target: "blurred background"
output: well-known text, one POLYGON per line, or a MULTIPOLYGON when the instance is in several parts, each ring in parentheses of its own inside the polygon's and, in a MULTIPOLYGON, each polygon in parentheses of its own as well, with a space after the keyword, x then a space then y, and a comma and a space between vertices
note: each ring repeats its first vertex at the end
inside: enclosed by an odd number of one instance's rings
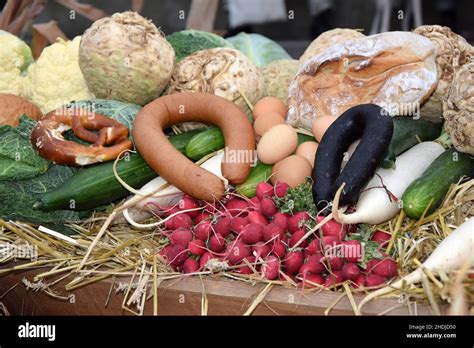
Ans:
MULTIPOLYGON (((474 39, 474 1, 470 0, 247 0, 83 0, 52 0, 26 1, 17 0, 18 3, 40 5, 32 17, 33 23, 47 23, 53 20, 68 38, 80 35, 91 25, 91 21, 116 12, 120 12, 133 8, 151 20, 167 34, 187 28, 208 30, 224 36, 230 36, 242 31, 259 33, 279 42, 294 57, 298 57, 312 40, 322 32, 337 27, 360 29, 366 34, 392 30, 410 30, 421 24, 436 24, 448 26, 454 31, 463 36, 472 43, 474 39)), ((22 36, 28 40, 31 31, 25 31, 22 36)), ((6 0, 0 0, 0 9, 5 4, 6 0)))

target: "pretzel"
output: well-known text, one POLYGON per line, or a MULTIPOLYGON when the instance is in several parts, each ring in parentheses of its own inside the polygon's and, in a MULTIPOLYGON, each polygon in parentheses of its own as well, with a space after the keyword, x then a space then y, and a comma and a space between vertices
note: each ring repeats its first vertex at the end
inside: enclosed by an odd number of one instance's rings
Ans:
POLYGON ((128 138, 129 132, 127 127, 115 120, 97 113, 82 115, 70 114, 59 109, 46 114, 36 125, 31 134, 31 142, 33 146, 41 156, 55 163, 75 166, 79 166, 113 160, 123 151, 132 148, 132 143, 128 138), (92 144, 91 146, 83 145, 73 141, 64 140, 63 133, 71 129, 77 137, 92 144), (90 130, 98 131, 97 133, 90 130))

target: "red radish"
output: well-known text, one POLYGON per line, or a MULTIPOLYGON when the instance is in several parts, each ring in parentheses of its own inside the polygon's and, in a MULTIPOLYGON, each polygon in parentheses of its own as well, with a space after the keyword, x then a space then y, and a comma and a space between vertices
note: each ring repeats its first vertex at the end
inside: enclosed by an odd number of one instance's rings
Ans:
POLYGON ((353 287, 357 288, 361 288, 366 286, 366 275, 364 274, 360 274, 354 282, 352 283, 353 287))
POLYGON ((248 218, 250 223, 254 223, 259 224, 263 226, 268 224, 268 222, 266 219, 260 212, 256 211, 253 211, 248 213, 248 218))
POLYGON ((237 274, 238 273, 245 274, 252 274, 254 273, 252 269, 249 267, 247 265, 244 261, 247 260, 248 262, 248 263, 252 264, 255 262, 256 258, 253 256, 249 256, 245 258, 238 264, 243 266, 236 269, 237 274))
MULTIPOLYGON (((323 225, 322 224, 321 229, 323 236, 334 236, 338 238, 339 240, 343 240, 345 237, 347 233, 347 227, 339 223, 332 219, 327 222, 323 225)), ((318 216, 317 218, 317 222, 318 224, 326 217, 322 216, 318 216)))
POLYGON ((266 197, 262 199, 260 203, 260 211, 264 216, 269 217, 273 216, 278 210, 275 204, 271 198, 268 198, 266 197))
POLYGON ((184 213, 183 213, 176 215, 171 218, 165 222, 165 227, 172 230, 179 229, 179 228, 188 229, 192 228, 193 224, 193 222, 190 216, 184 213))
POLYGON ((210 219, 212 215, 208 213, 201 212, 194 220, 194 222, 196 225, 204 221, 210 220, 210 219))
POLYGON ((280 226, 284 232, 286 232, 288 228, 288 223, 289 215, 285 213, 278 212, 273 215, 272 223, 276 224, 280 226))
POLYGON ((391 235, 390 233, 378 230, 372 235, 371 240, 383 245, 387 244, 387 242, 391 239, 391 235))
POLYGON ((245 258, 251 255, 251 248, 240 240, 236 240, 232 242, 227 246, 226 258, 225 259, 229 261, 230 264, 236 264, 243 260, 245 258))
POLYGON ((326 269, 321 260, 324 257, 320 254, 314 254, 316 255, 311 255, 306 262, 311 273, 321 273, 325 271, 326 269))
POLYGON ((256 196, 257 196, 259 200, 261 200, 265 197, 272 197, 274 193, 273 186, 268 183, 264 182, 260 182, 256 187, 256 196))
POLYGON ((277 257, 273 256, 269 256, 263 261, 265 261, 261 268, 263 274, 266 279, 271 280, 277 279, 279 275, 280 265, 280 261, 277 257))
POLYGON ((176 206, 171 206, 169 207, 158 207, 159 210, 161 210, 165 217, 169 217, 171 215, 176 213, 180 211, 180 209, 176 206))
POLYGON ((357 240, 348 240, 341 242, 342 245, 340 250, 342 251, 342 255, 347 262, 352 263, 356 263, 360 260, 363 259, 363 248, 359 241, 357 240))
POLYGON ((341 271, 334 271, 333 274, 328 274, 327 278, 326 278, 324 286, 328 288, 334 286, 336 286, 341 283, 344 282, 344 279, 341 271))
POLYGON ((365 286, 368 287, 375 287, 380 285, 384 283, 385 282, 385 278, 380 276, 376 274, 368 274, 365 280, 365 286))
POLYGON ((193 239, 193 235, 191 230, 187 229, 177 229, 172 232, 169 239, 172 244, 176 245, 180 245, 186 247, 188 246, 189 242, 193 239))
POLYGON ((324 277, 320 274, 312 274, 310 273, 305 276, 303 280, 303 286, 309 288, 317 287, 314 284, 324 285, 325 281, 324 277))
POLYGON ((184 273, 193 273, 198 271, 199 269, 199 262, 196 260, 192 258, 187 258, 182 265, 182 269, 184 273))
POLYGON ((287 183, 283 182, 276 182, 274 186, 275 197, 276 196, 280 198, 281 198, 285 196, 289 187, 289 186, 287 183))
POLYGON ((397 275, 397 264, 393 259, 387 258, 386 258, 375 263, 375 264, 372 269, 372 273, 378 275, 387 279, 389 279, 397 275))
POLYGON ((167 264, 176 256, 172 245, 169 244, 160 250, 158 254, 163 257, 163 258, 167 264))
POLYGON ((263 238, 266 242, 271 240, 275 241, 281 239, 284 233, 280 226, 272 222, 272 223, 269 224, 263 227, 263 238))
POLYGON ((223 236, 219 234, 216 234, 212 235, 209 241, 209 249, 214 252, 221 252, 225 247, 225 240, 223 236))
POLYGON ((252 252, 255 256, 257 260, 261 257, 264 258, 268 256, 268 253, 269 255, 271 251, 271 247, 269 245, 262 242, 256 242, 252 247, 252 252))
POLYGON ((332 257, 328 257, 327 260, 332 271, 340 271, 342 268, 344 264, 344 263, 343 259, 337 256, 330 256, 332 257))
POLYGON ((310 242, 306 248, 306 251, 311 255, 313 255, 319 252, 321 252, 321 243, 319 238, 315 238, 310 242))
POLYGON ((358 278, 361 272, 359 267, 354 263, 347 263, 341 268, 343 278, 346 280, 356 281, 358 278))
POLYGON ((280 258, 284 257, 286 253, 286 245, 281 241, 275 241, 273 244, 272 249, 272 253, 276 256, 280 258))
MULTIPOLYGON (((198 208, 199 206, 198 202, 195 199, 188 195, 184 195, 182 199, 180 201, 178 206, 180 210, 186 210, 198 208)), ((189 211, 185 213, 192 218, 195 218, 200 215, 200 211, 198 210, 194 210, 196 211, 189 211)))
POLYGON ((236 198, 231 198, 233 199, 228 200, 226 204, 225 205, 226 209, 232 216, 236 216, 244 212, 248 209, 248 203, 244 200, 236 198))
POLYGON ((262 240, 263 238, 263 229, 262 225, 254 223, 249 223, 251 224, 246 225, 241 231, 239 235, 244 243, 249 244, 254 244, 262 240))
POLYGON ((304 261, 304 258, 302 253, 298 251, 294 251, 287 254, 285 260, 284 258, 284 263, 285 269, 288 274, 295 275, 299 270, 304 261))
POLYGON ((310 218, 306 212, 298 212, 292 216, 289 217, 288 222, 288 229, 291 234, 301 228, 305 221, 306 221, 310 218))
POLYGON ((188 245, 188 250, 194 255, 200 256, 206 253, 206 244, 203 240, 199 239, 195 239, 195 240, 190 241, 188 245))
POLYGON ((219 206, 214 203, 204 202, 203 209, 204 211, 208 213, 213 214, 219 213, 220 206, 219 206))
POLYGON ((219 234, 225 237, 230 234, 231 230, 230 227, 231 219, 228 217, 226 216, 218 220, 214 226, 214 231, 219 234))
POLYGON ((208 261, 213 258, 214 258, 213 254, 210 252, 206 252, 200 257, 199 262, 199 268, 202 270, 204 270, 208 261))
POLYGON ((337 252, 337 245, 340 245, 341 243, 342 242, 335 237, 333 236, 323 236, 322 239, 322 244, 324 253, 332 254, 337 252))
POLYGON ((283 234, 282 238, 281 236, 281 241, 287 245, 289 244, 289 236, 287 234, 283 234))
MULTIPOLYGON (((290 248, 297 244, 305 235, 306 234, 306 230, 303 228, 294 232, 290 239, 289 246, 290 248)), ((302 242, 298 247, 305 248, 308 244, 307 238, 306 240, 302 242)))
POLYGON ((200 212, 196 218, 194 220, 196 225, 202 222, 210 219, 211 218, 211 214, 204 212, 200 212))
POLYGON ((174 254, 172 258, 170 258, 168 262, 173 266, 178 266, 182 265, 184 261, 188 258, 187 251, 187 250, 184 246, 180 245, 175 245, 171 247, 173 248, 172 254, 173 253, 174 254))
POLYGON ((258 197, 254 197, 250 199, 249 206, 250 209, 258 211, 259 209, 260 211, 260 199, 259 201, 258 197))
POLYGON ((236 233, 240 233, 243 227, 249 223, 249 221, 247 217, 242 217, 238 216, 240 217, 235 217, 231 219, 230 226, 231 231, 235 232, 236 233))
POLYGON ((195 236, 196 238, 201 240, 206 241, 209 239, 212 232, 212 226, 211 221, 203 221, 196 226, 194 232, 195 232, 195 236))

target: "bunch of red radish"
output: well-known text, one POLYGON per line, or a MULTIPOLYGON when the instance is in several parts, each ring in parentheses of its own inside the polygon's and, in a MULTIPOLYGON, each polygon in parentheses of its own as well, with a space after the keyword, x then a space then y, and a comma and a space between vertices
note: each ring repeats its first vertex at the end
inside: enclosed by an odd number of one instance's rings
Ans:
MULTIPOLYGON (((356 230, 358 226, 344 226, 331 219, 316 232, 293 248, 308 232, 307 222, 313 218, 306 212, 297 212, 291 215, 279 211, 273 199, 274 196, 282 198, 286 195, 288 185, 284 183, 276 183, 274 187, 264 181, 257 185, 255 198, 245 199, 231 195, 224 203, 211 204, 197 201, 191 197, 185 196, 176 207, 169 208, 166 212, 165 230, 163 234, 169 238, 169 243, 159 253, 174 270, 186 273, 192 273, 205 270, 209 260, 214 259, 227 262, 229 270, 243 274, 252 274, 256 272, 268 280, 291 280, 306 287, 320 286, 335 287, 348 280, 354 287, 377 287, 397 274, 397 263, 389 257, 368 260, 364 269, 360 265, 363 248, 359 241, 347 239, 348 235, 356 230)), ((372 240, 380 244, 381 255, 390 237, 386 232, 378 231, 372 235, 372 240)), ((325 217, 317 216, 316 223, 322 221, 325 217)))

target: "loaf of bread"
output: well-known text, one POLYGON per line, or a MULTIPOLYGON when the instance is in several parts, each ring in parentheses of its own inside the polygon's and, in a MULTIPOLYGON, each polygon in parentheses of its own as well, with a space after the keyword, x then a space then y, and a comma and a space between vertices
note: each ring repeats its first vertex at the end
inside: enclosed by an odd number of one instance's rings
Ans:
POLYGON ((0 126, 9 125, 15 127, 19 125, 20 116, 24 115, 35 120, 39 120, 42 116, 42 114, 37 106, 24 98, 17 96, 12 94, 0 93, 0 126))
POLYGON ((319 54, 324 52, 327 48, 335 44, 343 43, 343 42, 354 39, 366 36, 359 31, 352 29, 340 28, 336 28, 331 30, 324 32, 311 42, 302 55, 299 59, 299 63, 303 64, 307 61, 312 57, 319 54))
POLYGON ((287 121, 291 125, 311 130, 312 123, 315 118, 325 116, 338 116, 353 106, 366 103, 374 103, 384 108, 391 115, 419 114, 420 106, 436 88, 438 79, 436 69, 434 44, 425 37, 410 32, 389 32, 346 41, 332 46, 322 53, 313 57, 302 66, 289 87, 288 94, 289 111, 287 121))

